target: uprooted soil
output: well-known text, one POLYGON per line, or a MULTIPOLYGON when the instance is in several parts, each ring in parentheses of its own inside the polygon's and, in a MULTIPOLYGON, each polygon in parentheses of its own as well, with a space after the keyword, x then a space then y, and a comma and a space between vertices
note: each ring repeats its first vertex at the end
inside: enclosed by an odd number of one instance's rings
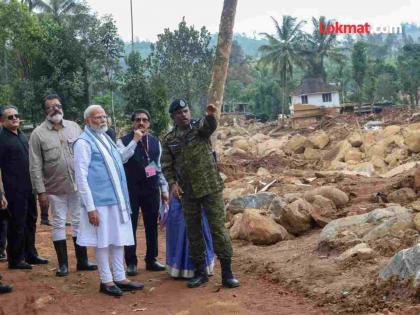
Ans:
MULTIPOLYGON (((234 268, 242 284, 240 288, 233 289, 220 288, 220 270, 216 270, 215 274, 206 286, 195 289, 187 289, 185 281, 171 279, 165 272, 146 272, 142 263, 140 267, 140 274, 132 279, 145 282, 145 289, 140 292, 126 294, 120 298, 109 297, 98 292, 99 281, 97 272, 76 272, 73 247, 69 245, 70 273, 68 277, 59 278, 55 276, 55 268, 57 264, 50 234, 50 228, 45 226, 38 226, 37 239, 37 245, 39 253, 50 260, 50 264, 42 266, 36 266, 30 271, 8 270, 4 262, 0 263, 0 272, 3 276, 3 283, 10 283, 14 285, 14 292, 0 296, 0 314, 137 314, 217 315, 224 314, 307 314, 314 315, 329 314, 328 310, 315 306, 314 302, 291 289, 286 289, 282 286, 260 277, 258 273, 250 272, 244 269, 249 264, 240 259, 240 255, 235 257, 234 268)), ((142 227, 138 227, 138 254, 144 253, 144 235, 142 227)), ((160 257, 164 257, 164 233, 160 234, 160 257)), ((89 257, 94 258, 93 252, 89 251, 89 257)))

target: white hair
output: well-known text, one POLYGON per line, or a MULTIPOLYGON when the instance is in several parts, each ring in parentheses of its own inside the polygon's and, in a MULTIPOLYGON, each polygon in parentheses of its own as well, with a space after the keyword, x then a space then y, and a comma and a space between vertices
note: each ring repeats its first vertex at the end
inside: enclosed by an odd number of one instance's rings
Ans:
POLYGON ((89 106, 88 106, 84 112, 84 119, 85 119, 89 118, 92 112, 99 109, 103 109, 104 108, 100 105, 91 105, 89 106))

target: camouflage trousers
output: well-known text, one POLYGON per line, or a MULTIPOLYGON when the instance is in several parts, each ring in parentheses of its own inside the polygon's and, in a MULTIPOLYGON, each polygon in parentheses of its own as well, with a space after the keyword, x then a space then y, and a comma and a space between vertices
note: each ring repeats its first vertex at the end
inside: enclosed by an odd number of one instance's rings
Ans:
POLYGON ((225 226, 225 215, 223 197, 223 192, 216 192, 200 198, 188 198, 188 194, 184 194, 181 200, 183 208, 184 217, 186 222, 187 234, 190 246, 190 255, 196 265, 200 265, 204 264, 205 258, 205 253, 206 249, 202 229, 202 216, 201 209, 203 208, 207 217, 212 237, 214 250, 219 259, 231 259, 233 253, 230 236, 225 226))

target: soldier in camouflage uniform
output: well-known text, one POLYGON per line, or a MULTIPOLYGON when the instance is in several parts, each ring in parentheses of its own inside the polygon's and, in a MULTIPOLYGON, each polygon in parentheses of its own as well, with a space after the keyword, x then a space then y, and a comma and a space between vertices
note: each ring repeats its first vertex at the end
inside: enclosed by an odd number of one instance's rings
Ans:
POLYGON ((174 122, 175 128, 164 137, 161 162, 163 172, 169 184, 173 196, 180 198, 183 208, 190 248, 190 254, 196 266, 195 275, 188 283, 188 287, 192 288, 197 287, 207 282, 208 278, 205 269, 205 245, 202 232, 202 221, 201 208, 205 209, 211 231, 215 252, 220 260, 222 269, 222 284, 230 288, 239 286, 239 282, 232 274, 231 267, 232 247, 229 234, 225 226, 225 217, 223 197, 223 182, 219 174, 211 148, 210 137, 217 127, 216 110, 215 105, 209 105, 207 109, 207 115, 199 120, 192 120, 190 110, 185 100, 174 100, 170 106, 169 111, 174 122))

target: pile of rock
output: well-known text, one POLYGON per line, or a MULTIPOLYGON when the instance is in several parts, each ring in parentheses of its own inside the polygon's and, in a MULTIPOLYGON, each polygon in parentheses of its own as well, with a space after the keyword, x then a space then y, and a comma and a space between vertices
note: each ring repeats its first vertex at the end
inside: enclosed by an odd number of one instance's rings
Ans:
POLYGON ((327 167, 333 170, 347 170, 363 172, 369 175, 376 174, 382 174, 406 161, 411 153, 420 153, 420 124, 416 123, 403 127, 395 125, 389 126, 382 130, 366 131, 361 131, 352 133, 344 140, 339 142, 332 150, 334 157, 327 167))
POLYGON ((227 204, 227 210, 229 221, 228 225, 230 232, 232 238, 246 240, 258 245, 269 245, 283 240, 287 240, 306 232, 315 226, 323 227, 337 217, 337 208, 341 208, 347 204, 349 200, 348 196, 342 191, 332 186, 325 186, 309 190, 303 194, 297 193, 286 194, 278 197, 275 193, 263 192, 234 198, 227 204))

